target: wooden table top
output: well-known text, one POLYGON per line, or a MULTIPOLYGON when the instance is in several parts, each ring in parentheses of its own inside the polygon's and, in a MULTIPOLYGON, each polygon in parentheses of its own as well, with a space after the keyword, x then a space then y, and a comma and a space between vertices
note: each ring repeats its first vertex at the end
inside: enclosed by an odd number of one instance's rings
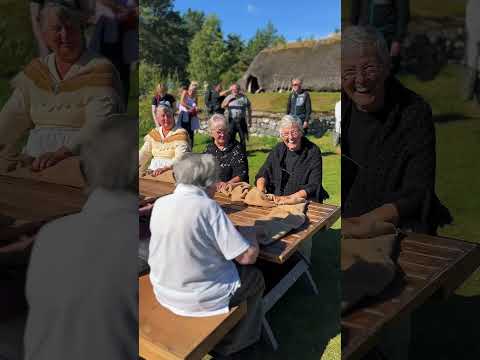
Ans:
POLYGON ((439 290, 450 293, 463 283, 480 265, 480 245, 449 238, 430 236, 412 233, 402 240, 398 264, 405 274, 404 278, 395 282, 382 294, 373 301, 344 315, 341 320, 342 334, 342 360, 354 360, 359 359, 378 343, 380 333, 385 325, 410 313, 426 301, 431 295, 439 290))
POLYGON ((74 187, 26 179, 12 177, 0 175, 0 214, 13 218, 16 221, 11 225, 0 228, 0 240, 13 240, 21 234, 27 233, 35 230, 45 222, 55 218, 74 213, 80 211, 87 198, 82 189, 74 187))
POLYGON ((246 313, 246 302, 233 308, 229 313, 210 317, 184 317, 178 316, 160 305, 156 299, 148 276, 144 276, 139 279, 139 345, 140 355, 148 360, 153 359, 178 360, 180 359, 199 360, 213 348, 238 322, 246 313))
MULTIPOLYGON (((301 243, 314 235, 322 229, 329 228, 340 216, 340 208, 333 205, 310 202, 307 209, 307 221, 303 226, 295 230, 275 243, 260 248, 260 257, 266 260, 278 263, 284 263, 296 250, 301 243)), ((232 203, 229 198, 220 194, 215 194, 215 200, 219 203, 240 232, 247 238, 254 237, 255 233, 252 229, 256 219, 269 213, 271 209, 252 206, 248 206, 242 203, 232 203)), ((173 184, 154 180, 140 179, 139 184, 139 191, 142 196, 153 199, 169 194, 174 190, 175 185, 173 184)))

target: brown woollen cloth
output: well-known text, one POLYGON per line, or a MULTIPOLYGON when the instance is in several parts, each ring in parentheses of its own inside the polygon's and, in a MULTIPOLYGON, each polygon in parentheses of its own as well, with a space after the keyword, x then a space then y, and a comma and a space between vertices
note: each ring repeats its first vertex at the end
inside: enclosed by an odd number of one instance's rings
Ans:
POLYGON ((273 194, 279 196, 290 195, 302 189, 307 192, 307 199, 320 202, 328 198, 328 194, 322 186, 322 158, 320 149, 305 137, 302 137, 301 147, 297 154, 297 159, 294 168, 294 172, 287 172, 285 162, 288 149, 283 142, 279 143, 272 149, 263 165, 257 174, 255 181, 262 176, 266 179, 266 187, 267 193, 273 194))
MULTIPOLYGON (((419 96, 402 85, 394 77, 386 81, 386 106, 382 111, 384 118, 381 126, 377 128, 370 142, 363 144, 366 148, 363 164, 356 164, 351 158, 355 159, 355 154, 351 153, 351 145, 347 136, 342 137, 342 176, 342 217, 359 216, 387 203, 394 203, 399 211, 400 219, 399 227, 413 229, 414 231, 434 234, 437 227, 450 223, 452 219, 448 209, 443 206, 435 194, 436 153, 435 148, 435 130, 430 106, 419 96)), ((342 94, 342 133, 347 135, 354 119, 353 103, 346 94, 342 94)))

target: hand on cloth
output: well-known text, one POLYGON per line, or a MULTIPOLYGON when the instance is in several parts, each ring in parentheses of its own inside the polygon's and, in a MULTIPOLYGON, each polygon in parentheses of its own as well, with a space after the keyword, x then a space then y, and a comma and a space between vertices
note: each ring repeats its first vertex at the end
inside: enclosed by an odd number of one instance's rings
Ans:
POLYGON ((346 237, 363 238, 367 238, 389 234, 393 234, 397 233, 397 229, 393 224, 383 221, 379 221, 373 217, 365 215, 361 215, 363 216, 347 218, 342 219, 342 236, 346 237))
POLYGON ((151 172, 151 176, 155 177, 160 175, 169 170, 171 169, 168 167, 162 167, 160 168, 159 168, 151 172))
POLYGON ((73 155, 69 149, 65 147, 62 147, 57 150, 53 152, 47 152, 34 159, 31 165, 31 171, 41 171, 47 168, 55 165, 61 161, 72 156, 73 155))
POLYGON ((225 182, 220 181, 215 184, 216 188, 216 191, 220 192, 226 188, 228 184, 229 183, 225 182))

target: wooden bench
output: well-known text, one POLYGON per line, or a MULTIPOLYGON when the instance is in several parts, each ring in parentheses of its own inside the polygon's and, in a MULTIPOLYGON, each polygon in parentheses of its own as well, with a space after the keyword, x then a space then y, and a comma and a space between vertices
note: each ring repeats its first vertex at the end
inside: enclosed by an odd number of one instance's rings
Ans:
POLYGON ((191 360, 202 359, 238 322, 246 313, 246 302, 232 309, 228 314, 210 317, 197 318, 193 317, 182 317, 174 314, 159 304, 155 297, 149 276, 142 276, 139 280, 139 355, 147 360, 171 360, 186 359, 191 360))
POLYGON ((383 329, 390 323, 411 313, 435 293, 439 292, 445 296, 451 293, 467 279, 480 265, 480 246, 475 244, 449 238, 423 235, 412 233, 402 240, 398 263, 405 276, 400 277, 376 299, 367 302, 346 314, 341 318, 342 336, 342 360, 355 360, 361 358, 378 343, 383 329))

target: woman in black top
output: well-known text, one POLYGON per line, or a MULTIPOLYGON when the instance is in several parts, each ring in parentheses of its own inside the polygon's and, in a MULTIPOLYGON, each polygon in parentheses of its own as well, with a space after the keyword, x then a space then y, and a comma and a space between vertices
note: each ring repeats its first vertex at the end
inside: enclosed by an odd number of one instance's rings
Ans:
POLYGON ((248 163, 247 156, 245 152, 237 141, 229 138, 228 127, 225 117, 219 114, 214 114, 209 121, 209 129, 213 139, 213 143, 209 144, 204 152, 214 156, 220 165, 220 181, 217 185, 217 189, 219 190, 229 183, 244 182, 249 182, 248 169, 248 163))
POLYGON ((167 88, 165 84, 163 84, 159 83, 156 88, 154 95, 152 99, 152 108, 151 106, 153 120, 157 127, 158 125, 157 123, 156 125, 155 115, 156 109, 159 105, 163 105, 169 107, 175 112, 175 99, 172 95, 167 93, 167 88))
POLYGON ((322 159, 320 149, 313 143, 303 136, 303 129, 292 115, 287 115, 282 118, 280 125, 280 135, 283 141, 275 146, 270 153, 266 161, 259 171, 256 177, 256 186, 260 191, 274 194, 281 198, 294 197, 322 201, 328 197, 328 195, 322 186, 322 159))

